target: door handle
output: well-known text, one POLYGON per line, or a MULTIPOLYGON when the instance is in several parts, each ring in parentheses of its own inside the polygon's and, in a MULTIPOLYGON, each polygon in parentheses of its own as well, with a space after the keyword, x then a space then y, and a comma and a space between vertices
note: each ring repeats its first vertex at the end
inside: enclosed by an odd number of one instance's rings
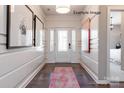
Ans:
POLYGON ((69 43, 69 49, 71 49, 71 43, 69 43))

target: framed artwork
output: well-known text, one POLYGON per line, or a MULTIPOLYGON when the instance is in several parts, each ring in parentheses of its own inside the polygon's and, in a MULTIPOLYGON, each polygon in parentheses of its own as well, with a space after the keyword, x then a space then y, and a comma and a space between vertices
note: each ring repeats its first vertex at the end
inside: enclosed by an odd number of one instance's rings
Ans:
POLYGON ((4 27, 5 15, 5 11, 6 13, 5 8, 7 8, 3 5, 0 5, 0 35, 6 34, 7 33, 3 30, 5 26, 4 27))
POLYGON ((34 33, 35 39, 35 46, 38 47, 44 48, 44 38, 45 40, 44 35, 44 24, 39 17, 35 15, 35 20, 34 18, 35 22, 34 20, 35 24, 34 27, 35 31, 35 35, 34 33))
POLYGON ((82 27, 81 35, 82 43, 82 51, 90 53, 90 23, 91 21, 89 17, 83 24, 82 27))
POLYGON ((2 46, 6 45, 6 39, 5 41, 6 35, 5 26, 4 22, 5 23, 6 10, 6 6, 4 5, 0 5, 0 46, 2 46))
POLYGON ((33 27, 33 22, 34 14, 32 10, 26 5, 8 5, 7 8, 7 46, 8 50, 10 48, 17 48, 28 47, 32 47, 34 44, 33 27))

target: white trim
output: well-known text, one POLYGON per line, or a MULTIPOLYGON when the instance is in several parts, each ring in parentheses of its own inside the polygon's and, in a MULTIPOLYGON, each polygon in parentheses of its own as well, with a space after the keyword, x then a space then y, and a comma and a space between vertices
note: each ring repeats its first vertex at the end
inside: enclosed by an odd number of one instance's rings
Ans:
POLYGON ((19 88, 25 88, 36 75, 42 68, 45 64, 46 63, 42 63, 38 68, 25 79, 24 82, 20 83, 22 84, 17 87, 19 88))
POLYGON ((88 73, 97 84, 107 84, 110 83, 106 80, 98 80, 98 76, 85 65, 84 63, 80 62, 81 65, 88 73))
MULTIPOLYGON (((110 42, 110 31, 109 27, 110 23, 110 11, 113 10, 120 10, 120 11, 124 10, 124 6, 120 5, 122 6, 119 5, 115 6, 110 5, 112 6, 108 6, 107 9, 107 77, 110 77, 106 80, 109 80, 111 83, 110 76, 110 71, 111 73, 110 68, 110 61, 109 63, 110 59, 110 44, 109 46, 110 42)), ((121 62, 123 62, 122 59, 121 60, 121 62)), ((123 52, 122 50, 121 53, 123 52)), ((124 57, 120 57, 122 58, 124 57)), ((122 41, 123 41, 123 40, 122 39, 122 41)), ((121 43, 122 43, 122 42, 121 41, 121 43)), ((123 45, 122 44, 122 46, 123 46, 123 45)), ((122 66, 121 67, 122 69, 122 66)))
POLYGON ((47 63, 54 63, 56 62, 52 60, 48 60, 48 61, 45 62, 47 63))
POLYGON ((98 61, 97 61, 92 58, 88 56, 83 55, 83 52, 81 52, 81 58, 85 58, 92 62, 93 62, 98 65, 98 61))
POLYGON ((93 79, 93 80, 97 81, 95 80, 98 80, 97 74, 96 76, 86 65, 83 65, 85 64, 81 62, 80 65, 81 63, 81 65, 88 73, 93 79))

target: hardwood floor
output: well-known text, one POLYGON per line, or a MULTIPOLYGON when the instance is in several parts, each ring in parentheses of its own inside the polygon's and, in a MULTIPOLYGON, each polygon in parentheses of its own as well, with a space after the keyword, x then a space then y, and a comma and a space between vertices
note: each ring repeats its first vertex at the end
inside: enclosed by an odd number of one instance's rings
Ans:
POLYGON ((122 88, 124 87, 124 83, 111 83, 107 85, 99 85, 95 83, 95 82, 91 77, 86 71, 82 66, 81 68, 81 65, 77 63, 47 63, 41 70, 34 78, 27 86, 26 88, 48 88, 49 86, 50 81, 50 77, 51 71, 52 73, 55 67, 72 67, 74 71, 77 78, 79 84, 81 88, 108 88, 113 87, 117 88, 118 87, 122 87, 122 88))

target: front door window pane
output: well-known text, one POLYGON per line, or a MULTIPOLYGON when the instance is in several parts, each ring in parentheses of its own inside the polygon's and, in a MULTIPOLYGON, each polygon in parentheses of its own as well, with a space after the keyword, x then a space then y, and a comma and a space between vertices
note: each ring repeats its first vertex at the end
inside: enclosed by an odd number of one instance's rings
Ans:
POLYGON ((68 39, 68 35, 67 31, 58 31, 58 51, 67 51, 68 49, 68 45, 67 42, 68 44, 68 40, 67 37, 68 39))

